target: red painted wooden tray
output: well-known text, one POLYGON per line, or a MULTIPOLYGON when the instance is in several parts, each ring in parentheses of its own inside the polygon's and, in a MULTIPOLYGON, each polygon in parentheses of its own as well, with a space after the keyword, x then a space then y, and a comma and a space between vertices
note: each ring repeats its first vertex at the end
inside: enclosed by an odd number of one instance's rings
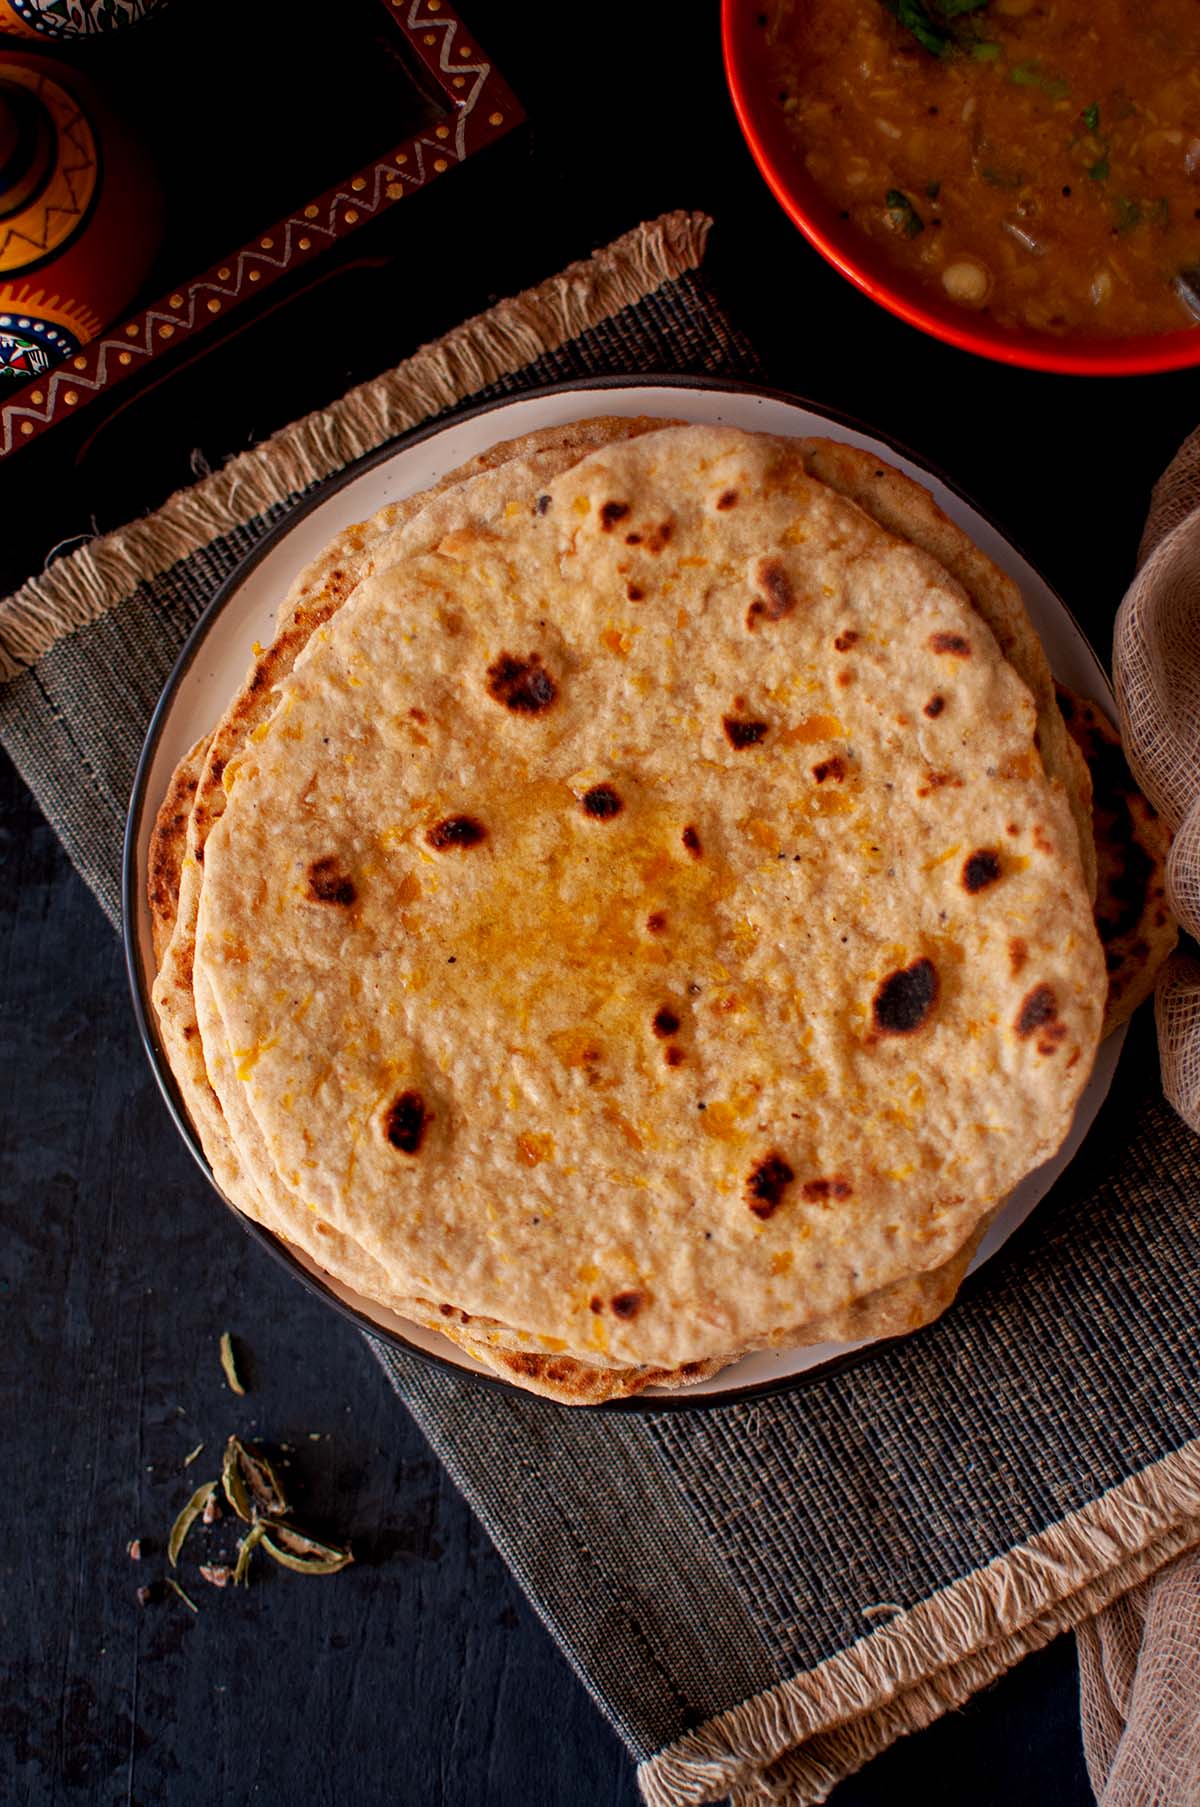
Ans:
POLYGON ((4 395, 0 405, 0 460, 10 456, 60 422, 144 371, 152 361, 227 320, 234 311, 468 157, 506 134, 525 117, 516 95, 447 0, 380 0, 391 30, 398 33, 446 109, 444 116, 411 134, 281 218, 266 224, 252 239, 102 333, 64 363, 4 395))

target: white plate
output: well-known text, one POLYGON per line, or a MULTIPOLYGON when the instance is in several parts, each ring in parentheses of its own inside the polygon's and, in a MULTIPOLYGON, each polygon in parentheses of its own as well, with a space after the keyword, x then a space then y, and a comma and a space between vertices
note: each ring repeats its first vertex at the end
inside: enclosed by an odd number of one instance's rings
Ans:
MULTIPOLYGON (((445 427, 384 452, 296 513, 225 585, 189 640, 151 726, 133 794, 126 848, 126 944, 137 1015, 158 1081, 195 1158, 208 1174, 197 1139, 180 1105, 146 1005, 153 973, 149 918, 145 900, 146 858, 154 814, 179 759, 214 723, 244 677, 254 643, 273 639, 275 612, 292 579, 341 529, 430 484, 498 441, 595 414, 654 415, 786 435, 825 434, 877 453, 927 486, 943 509, 1019 586, 1057 678, 1112 712, 1112 696, 1104 671, 1062 601, 1001 533, 943 480, 891 446, 779 394, 698 381, 597 383, 543 391, 466 414, 445 427)), ((1053 1159, 1025 1178, 996 1218, 974 1259, 972 1272, 989 1259, 1021 1224, 1075 1155, 1109 1088, 1125 1032, 1121 1030, 1104 1042, 1066 1142, 1053 1159)), ((775 1387, 864 1345, 826 1344, 805 1349, 751 1355, 709 1380, 675 1393, 647 1393, 631 1406, 683 1405, 775 1387)), ((333 1302, 374 1331, 476 1375, 486 1372, 447 1340, 396 1316, 333 1280, 303 1256, 248 1225, 333 1302)))

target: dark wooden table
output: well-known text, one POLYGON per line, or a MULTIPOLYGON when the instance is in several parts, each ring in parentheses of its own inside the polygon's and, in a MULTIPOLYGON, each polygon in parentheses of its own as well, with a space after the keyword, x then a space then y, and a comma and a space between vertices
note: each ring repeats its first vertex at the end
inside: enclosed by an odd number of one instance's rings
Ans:
MULTIPOLYGON (((355 1333, 289 1280, 212 1201, 169 1124, 136 1041, 117 942, 7 763, 0 767, 3 1257, 6 1538, 0 1560, 0 1800, 27 1803, 320 1803, 572 1807, 637 1799, 630 1763, 399 1407, 355 1333), (291 1449, 289 1474, 311 1525, 354 1539, 358 1566, 323 1582, 263 1570, 248 1594, 201 1592, 195 1618, 174 1598, 139 1606, 136 1589, 163 1573, 165 1531, 231 1428, 291 1449), (219 1374, 216 1339, 228 1327, 238 1338, 251 1391, 235 1400, 219 1374)), ((870 307, 811 254, 770 200, 741 145, 722 84, 715 7, 684 0, 636 9, 517 8, 476 0, 469 15, 526 100, 533 127, 413 203, 400 231, 365 239, 320 299, 343 326, 308 339, 276 315, 130 409, 87 449, 61 441, 0 474, 0 590, 39 566, 57 541, 124 522, 202 469, 391 361, 467 314, 667 207, 702 207, 715 217, 711 272, 778 385, 860 416, 952 472, 1034 557, 1105 652, 1154 478, 1200 415, 1200 375, 1092 384, 1000 370, 929 342, 870 307)), ((1052 1798, 1063 1807, 1090 1801, 1079 1741, 1073 1647, 1060 1641, 960 1712, 894 1749, 836 1793, 837 1807, 915 1798, 992 1807, 1052 1798)))

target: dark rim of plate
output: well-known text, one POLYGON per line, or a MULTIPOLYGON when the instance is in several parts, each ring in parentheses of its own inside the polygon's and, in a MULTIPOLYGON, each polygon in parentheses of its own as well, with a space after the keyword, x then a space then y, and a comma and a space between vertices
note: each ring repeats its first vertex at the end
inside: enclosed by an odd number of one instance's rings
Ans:
MULTIPOLYGON (((138 1034, 157 1084, 178 1131, 208 1183, 250 1236, 318 1298, 371 1337, 474 1385, 508 1393, 524 1391, 501 1376, 484 1373, 416 1344, 339 1297, 271 1232, 244 1215, 221 1191, 207 1163, 158 1038, 139 945, 140 897, 139 847, 148 804, 147 785, 157 747, 181 683, 204 645, 212 625, 253 570, 313 510, 363 474, 452 427, 541 397, 577 394, 583 397, 614 390, 673 389, 775 401, 803 409, 834 425, 869 437, 938 481, 999 533, 1009 546, 1035 568, 1009 533, 941 470, 894 439, 850 415, 777 388, 721 379, 665 373, 592 378, 541 387, 450 411, 429 424, 397 437, 335 474, 302 498, 221 584, 189 634, 154 711, 134 776, 123 847, 121 897, 125 962, 138 1034)), ((691 1388, 608 1401, 590 1411, 648 1413, 713 1410, 800 1388, 859 1362, 905 1338, 877 1339, 798 1373, 775 1376, 724 1391, 700 1393, 691 1388)), ((1101 688, 1111 696, 1106 673, 1077 619, 1055 591, 1055 598, 1093 660, 1101 688)), ((1022 1240, 1023 1224, 986 1265, 994 1273, 997 1259, 1022 1240)), ((958 1299, 976 1288, 981 1269, 959 1288, 958 1299)))

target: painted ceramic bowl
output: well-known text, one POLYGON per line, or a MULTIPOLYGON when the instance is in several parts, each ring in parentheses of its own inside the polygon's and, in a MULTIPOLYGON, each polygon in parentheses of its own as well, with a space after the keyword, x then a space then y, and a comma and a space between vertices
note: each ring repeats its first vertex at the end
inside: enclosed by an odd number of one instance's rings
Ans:
POLYGON ((159 202, 156 181, 126 131, 75 72, 49 60, 0 46, 0 381, 25 383, 75 353, 126 307, 148 272, 159 236, 159 202))
POLYGON ((47 39, 67 39, 88 37, 137 24, 150 13, 161 8, 166 0, 0 0, 0 32, 11 35, 47 39))

